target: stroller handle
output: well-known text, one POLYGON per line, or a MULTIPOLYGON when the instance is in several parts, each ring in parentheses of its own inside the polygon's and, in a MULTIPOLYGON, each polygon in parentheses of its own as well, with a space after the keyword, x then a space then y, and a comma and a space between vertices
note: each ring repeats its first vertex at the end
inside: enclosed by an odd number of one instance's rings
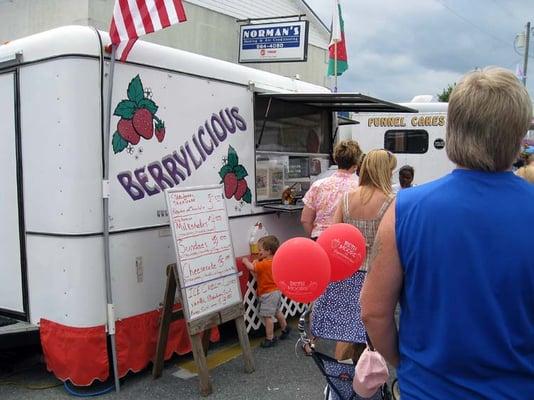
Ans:
MULTIPOLYGON (((297 355, 297 348, 300 348, 306 356, 311 356, 327 380, 328 393, 331 393, 330 388, 337 396, 337 398, 343 398, 341 393, 335 386, 339 379, 327 372, 324 365, 325 362, 332 363, 339 363, 336 360, 318 351, 316 351, 314 341, 315 339, 312 334, 312 339, 308 338, 307 327, 307 317, 311 314, 312 307, 307 306, 299 318, 297 328, 299 332, 299 338, 295 345, 295 352, 297 355)), ((392 396, 386 383, 380 389, 379 398, 382 400, 396 400, 401 398, 396 396, 396 393, 392 396)), ((350 399, 360 398, 353 393, 350 399)), ((372 346, 370 339, 368 338, 368 345, 372 346)), ((371 398, 378 399, 377 395, 375 395, 371 398)), ((347 364, 342 364, 346 367, 347 367, 347 364)))
POLYGON ((312 341, 308 336, 306 328, 307 326, 307 316, 311 313, 311 308, 307 305, 304 311, 299 318, 298 322, 297 329, 299 333, 299 338, 295 346, 295 351, 298 346, 303 350, 306 355, 311 355, 314 351, 314 345, 312 341))
POLYGON ((298 326, 297 328, 301 336, 301 338, 303 334, 305 338, 306 336, 306 318, 310 312, 311 311, 309 307, 307 305, 306 308, 299 318, 298 322, 298 326))

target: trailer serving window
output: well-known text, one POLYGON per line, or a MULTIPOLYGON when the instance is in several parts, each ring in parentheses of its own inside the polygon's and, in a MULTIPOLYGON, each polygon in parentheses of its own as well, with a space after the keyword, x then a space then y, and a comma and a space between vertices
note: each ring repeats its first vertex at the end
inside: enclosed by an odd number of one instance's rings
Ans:
POLYGON ((332 114, 323 109, 300 103, 288 105, 286 102, 258 97, 255 103, 256 180, 256 202, 280 202, 285 187, 291 187, 296 197, 302 197, 315 177, 326 170, 330 164, 329 157, 332 147, 331 139, 332 135, 332 114))
POLYGON ((334 118, 336 112, 417 112, 412 109, 359 94, 346 93, 292 94, 257 93, 254 99, 255 136, 256 152, 256 204, 280 203, 284 189, 290 187, 297 198, 302 197, 316 178, 330 167, 331 155, 338 125, 356 122, 346 119, 334 118))
POLYGON ((394 153, 401 153, 420 154, 428 152, 429 142, 429 133, 425 130, 415 129, 417 130, 387 130, 384 137, 384 148, 394 153))
POLYGON ((313 154, 321 153, 328 154, 331 146, 331 114, 324 110, 303 104, 297 104, 288 106, 279 101, 270 101, 266 98, 258 98, 255 104, 255 138, 257 151, 302 153, 313 154), (268 118, 264 118, 268 106, 269 108, 268 118))

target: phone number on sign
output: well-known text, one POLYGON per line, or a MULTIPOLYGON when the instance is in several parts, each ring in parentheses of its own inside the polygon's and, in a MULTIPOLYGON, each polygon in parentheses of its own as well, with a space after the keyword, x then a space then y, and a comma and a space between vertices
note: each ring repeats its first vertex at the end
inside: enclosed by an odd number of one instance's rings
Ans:
POLYGON ((259 49, 266 49, 279 48, 283 48, 284 46, 284 44, 283 43, 279 43, 277 44, 260 44, 256 45, 256 48, 259 49))

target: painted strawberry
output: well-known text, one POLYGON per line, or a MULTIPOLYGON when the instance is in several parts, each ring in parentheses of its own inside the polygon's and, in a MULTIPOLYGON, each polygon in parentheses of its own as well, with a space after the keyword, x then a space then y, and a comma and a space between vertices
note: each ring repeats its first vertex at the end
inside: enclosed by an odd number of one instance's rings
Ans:
POLYGON ((238 180, 235 174, 231 172, 227 173, 224 177, 224 189, 226 198, 229 199, 235 194, 238 186, 238 180))
POLYGON ((160 120, 156 114, 159 107, 152 99, 152 93, 150 89, 144 89, 140 76, 136 75, 129 83, 127 91, 127 99, 120 100, 112 114, 120 118, 117 127, 117 131, 113 134, 112 141, 112 147, 115 154, 119 153, 128 148, 130 144, 135 145, 140 142, 140 136, 148 140, 155 136, 158 142, 163 142, 165 135, 165 128, 164 121, 160 120))
POLYGON ((148 109, 144 108, 139 108, 134 114, 132 119, 133 123, 133 126, 138 134, 148 140, 152 137, 154 132, 153 121, 153 117, 151 113, 148 109))
POLYGON ((236 199, 236 200, 240 201, 243 196, 247 190, 248 187, 245 179, 241 179, 237 181, 237 187, 236 191, 234 195, 236 199))
MULTIPOLYGON (((238 201, 251 204, 252 200, 252 194, 245 179, 248 174, 245 167, 239 163, 239 159, 237 153, 233 147, 229 146, 227 157, 223 160, 223 165, 219 171, 219 175, 221 179, 220 183, 224 183, 225 198, 229 199, 233 197, 238 201)), ((164 125, 162 124, 164 123, 155 117, 156 121, 156 129, 158 129, 158 124, 164 125)))
POLYGON ((162 142, 165 136, 165 127, 163 123, 159 122, 157 123, 156 124, 155 131, 155 135, 158 141, 158 142, 162 142))
POLYGON ((121 118, 117 125, 117 130, 119 134, 123 139, 132 144, 135 145, 140 142, 140 137, 134 128, 132 120, 126 119, 121 118))

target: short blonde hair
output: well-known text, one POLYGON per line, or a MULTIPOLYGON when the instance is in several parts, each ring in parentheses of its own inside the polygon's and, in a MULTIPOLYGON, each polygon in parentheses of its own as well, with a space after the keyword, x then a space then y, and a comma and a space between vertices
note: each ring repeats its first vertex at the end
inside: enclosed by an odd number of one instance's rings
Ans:
POLYGON ((365 190, 362 190, 362 203, 367 203, 370 199, 374 190, 379 190, 388 195, 392 193, 392 187, 391 183, 392 173, 397 164, 397 159, 391 152, 381 149, 375 149, 367 153, 363 161, 360 173, 360 180, 359 184, 365 190))
POLYGON ((483 70, 477 70, 466 75, 454 88, 449 99, 446 133, 446 149, 448 157, 459 166, 471 169, 494 172, 508 170, 514 161, 519 151, 522 139, 528 130, 532 116, 532 105, 528 93, 512 72, 501 68, 490 67, 483 70))
POLYGON ((270 235, 262 237, 258 240, 258 244, 265 250, 268 251, 272 255, 274 255, 278 249, 280 245, 279 240, 273 235, 270 235))
POLYGON ((357 142, 353 140, 343 140, 336 144, 334 148, 333 156, 334 160, 337 165, 339 169, 347 170, 356 165, 357 165, 360 158, 362 154, 362 150, 357 142))
POLYGON ((517 171, 517 175, 521 177, 527 181, 534 184, 534 166, 525 166, 521 168, 517 171))

